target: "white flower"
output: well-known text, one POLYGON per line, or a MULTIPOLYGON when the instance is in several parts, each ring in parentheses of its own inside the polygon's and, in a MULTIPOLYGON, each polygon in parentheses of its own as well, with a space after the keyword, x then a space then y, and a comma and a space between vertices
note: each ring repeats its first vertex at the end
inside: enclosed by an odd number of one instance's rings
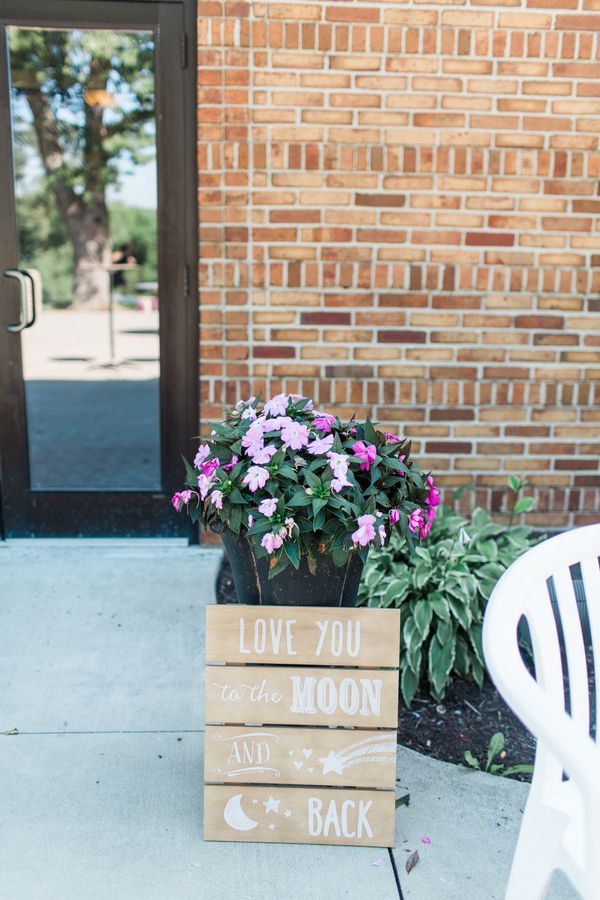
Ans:
POLYGON ((265 499, 259 504, 258 509, 262 514, 269 518, 272 517, 275 512, 278 502, 276 498, 269 498, 265 499))
POLYGON ((307 445, 307 452, 313 455, 325 455, 330 451, 334 440, 334 434, 330 434, 325 437, 314 440, 307 445))
POLYGON ((201 473, 198 477, 197 481, 201 499, 205 500, 207 495, 209 491, 212 487, 214 483, 213 477, 208 477, 201 473))
POLYGON ((309 431, 308 426, 292 421, 290 423, 283 426, 281 432, 281 437, 284 447, 296 450, 300 450, 308 444, 309 440, 309 431))
POLYGON ((195 457, 194 461, 194 465, 197 469, 205 459, 209 456, 211 452, 210 447, 206 444, 202 444, 199 448, 195 457))
POLYGON ((254 444, 247 449, 247 455, 251 457, 254 463, 258 465, 269 463, 273 455, 277 454, 277 449, 274 445, 269 445, 265 447, 254 444))
POLYGON ((269 471, 265 468, 255 465, 250 467, 246 475, 243 480, 244 484, 248 485, 250 491, 254 492, 264 486, 269 478, 269 471))
POLYGON ((288 395, 281 393, 268 400, 264 405, 263 411, 265 415, 276 416, 285 416, 289 400, 288 395))
POLYGON ((212 505, 214 505, 216 509, 221 510, 223 507, 223 493, 219 490, 214 490, 210 495, 210 501, 212 505))
POLYGON ((344 481, 348 471, 349 459, 346 454, 330 451, 326 454, 329 460, 329 465, 335 477, 344 481))

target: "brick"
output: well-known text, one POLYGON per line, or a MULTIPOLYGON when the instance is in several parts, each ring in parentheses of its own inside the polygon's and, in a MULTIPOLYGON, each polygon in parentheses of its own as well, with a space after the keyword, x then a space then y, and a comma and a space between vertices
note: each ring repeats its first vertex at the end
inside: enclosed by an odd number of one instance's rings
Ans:
POLYGON ((400 330, 393 330, 389 331, 377 331, 377 340, 383 343, 425 343, 426 337, 426 333, 422 331, 400 330))

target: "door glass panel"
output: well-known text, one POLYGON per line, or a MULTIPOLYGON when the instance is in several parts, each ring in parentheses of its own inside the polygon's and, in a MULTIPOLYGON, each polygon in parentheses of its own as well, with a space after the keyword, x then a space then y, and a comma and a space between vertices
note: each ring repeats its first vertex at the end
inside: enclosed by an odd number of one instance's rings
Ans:
POLYGON ((150 490, 160 488, 159 385, 160 370, 157 253, 154 44, 152 31, 70 30, 10 27, 9 34, 13 144, 20 268, 34 270, 34 279, 41 287, 34 324, 21 333, 27 416, 31 488, 58 490, 150 490))

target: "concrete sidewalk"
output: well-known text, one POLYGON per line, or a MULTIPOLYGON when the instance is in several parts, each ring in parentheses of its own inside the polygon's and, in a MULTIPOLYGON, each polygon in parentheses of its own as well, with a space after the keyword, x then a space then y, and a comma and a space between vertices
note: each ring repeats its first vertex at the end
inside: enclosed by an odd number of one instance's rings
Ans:
MULTIPOLYGON (((2 896, 10 900, 276 900, 362 900, 373 897, 384 900, 502 900, 527 786, 428 759, 405 749, 399 750, 398 777, 411 793, 411 805, 398 810, 396 850, 323 846, 204 843, 202 839, 202 605, 214 601, 213 588, 219 557, 218 551, 135 541, 80 543, 14 542, 0 546, 0 866, 2 896), (422 859, 409 875, 405 871, 406 858, 416 848, 422 859), (2 735, 15 727, 19 735, 2 735)), ((566 900, 577 895, 558 880, 549 896, 566 900)))

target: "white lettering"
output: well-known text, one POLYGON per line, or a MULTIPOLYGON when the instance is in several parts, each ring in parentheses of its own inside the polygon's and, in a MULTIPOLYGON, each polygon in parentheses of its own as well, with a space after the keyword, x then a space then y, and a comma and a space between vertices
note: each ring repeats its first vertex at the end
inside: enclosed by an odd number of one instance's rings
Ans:
POLYGON ((290 712, 297 713, 316 713, 314 696, 315 690, 316 678, 311 676, 304 678, 297 676, 290 676, 292 680, 292 703, 290 707, 290 712))
POLYGON ((361 634, 360 635, 361 625, 360 621, 353 623, 349 621, 348 623, 347 640, 347 652, 350 657, 354 657, 358 656, 360 650, 361 634), (354 625, 354 644, 351 643, 353 627, 354 625))
POLYGON ((345 800, 342 805, 341 816, 341 828, 343 836, 347 838, 351 838, 355 837, 356 833, 355 831, 350 831, 349 828, 347 819, 348 815, 348 809, 354 809, 355 805, 354 801, 350 800, 345 800))
POLYGON ((363 835, 363 829, 369 838, 373 838, 373 833, 369 823, 366 817, 368 811, 372 804, 372 801, 366 801, 360 800, 359 803, 357 830, 357 835, 360 839, 363 835))
POLYGON ((322 622, 317 620, 317 625, 320 631, 319 639, 316 651, 316 656, 320 656, 328 627, 329 623, 327 622, 322 622))
POLYGON ((335 800, 331 800, 327 811, 323 828, 323 835, 328 837, 330 828, 332 825, 337 837, 341 836, 340 828, 336 804, 335 800))
POLYGON ((276 621, 270 618, 269 622, 272 646, 273 652, 278 655, 280 651, 280 646, 283 624, 281 618, 276 621))
POLYGON ((286 648, 288 656, 297 655, 297 651, 293 650, 293 637, 292 633, 291 626, 296 623, 296 620, 288 620, 286 623, 286 648))
POLYGON ((335 712, 338 702, 336 686, 333 680, 329 677, 319 679, 317 691, 317 702, 321 711, 326 714, 331 714, 335 712))
POLYGON ((310 836, 319 836, 322 828, 322 819, 320 814, 323 804, 321 800, 317 797, 308 797, 308 831, 310 836))
POLYGON ((379 716, 381 707, 381 689, 383 683, 381 679, 360 679, 362 690, 362 703, 360 711, 360 715, 367 716, 371 715, 379 716))
POLYGON ((346 678, 340 683, 339 694, 339 705, 341 710, 348 715, 353 715, 357 713, 359 706, 359 691, 355 680, 350 678, 346 678))
POLYGON ((260 655, 264 654, 266 647, 266 624, 264 619, 259 618, 255 621, 254 632, 254 648, 256 653, 260 655))
POLYGON ((240 618, 239 623, 240 628, 239 633, 239 647, 240 653, 245 654, 250 654, 251 651, 245 648, 244 644, 245 632, 245 623, 243 618, 240 618))
POLYGON ((342 622, 338 620, 333 622, 332 628, 331 645, 332 654, 337 657, 341 655, 343 647, 343 629, 342 622))

